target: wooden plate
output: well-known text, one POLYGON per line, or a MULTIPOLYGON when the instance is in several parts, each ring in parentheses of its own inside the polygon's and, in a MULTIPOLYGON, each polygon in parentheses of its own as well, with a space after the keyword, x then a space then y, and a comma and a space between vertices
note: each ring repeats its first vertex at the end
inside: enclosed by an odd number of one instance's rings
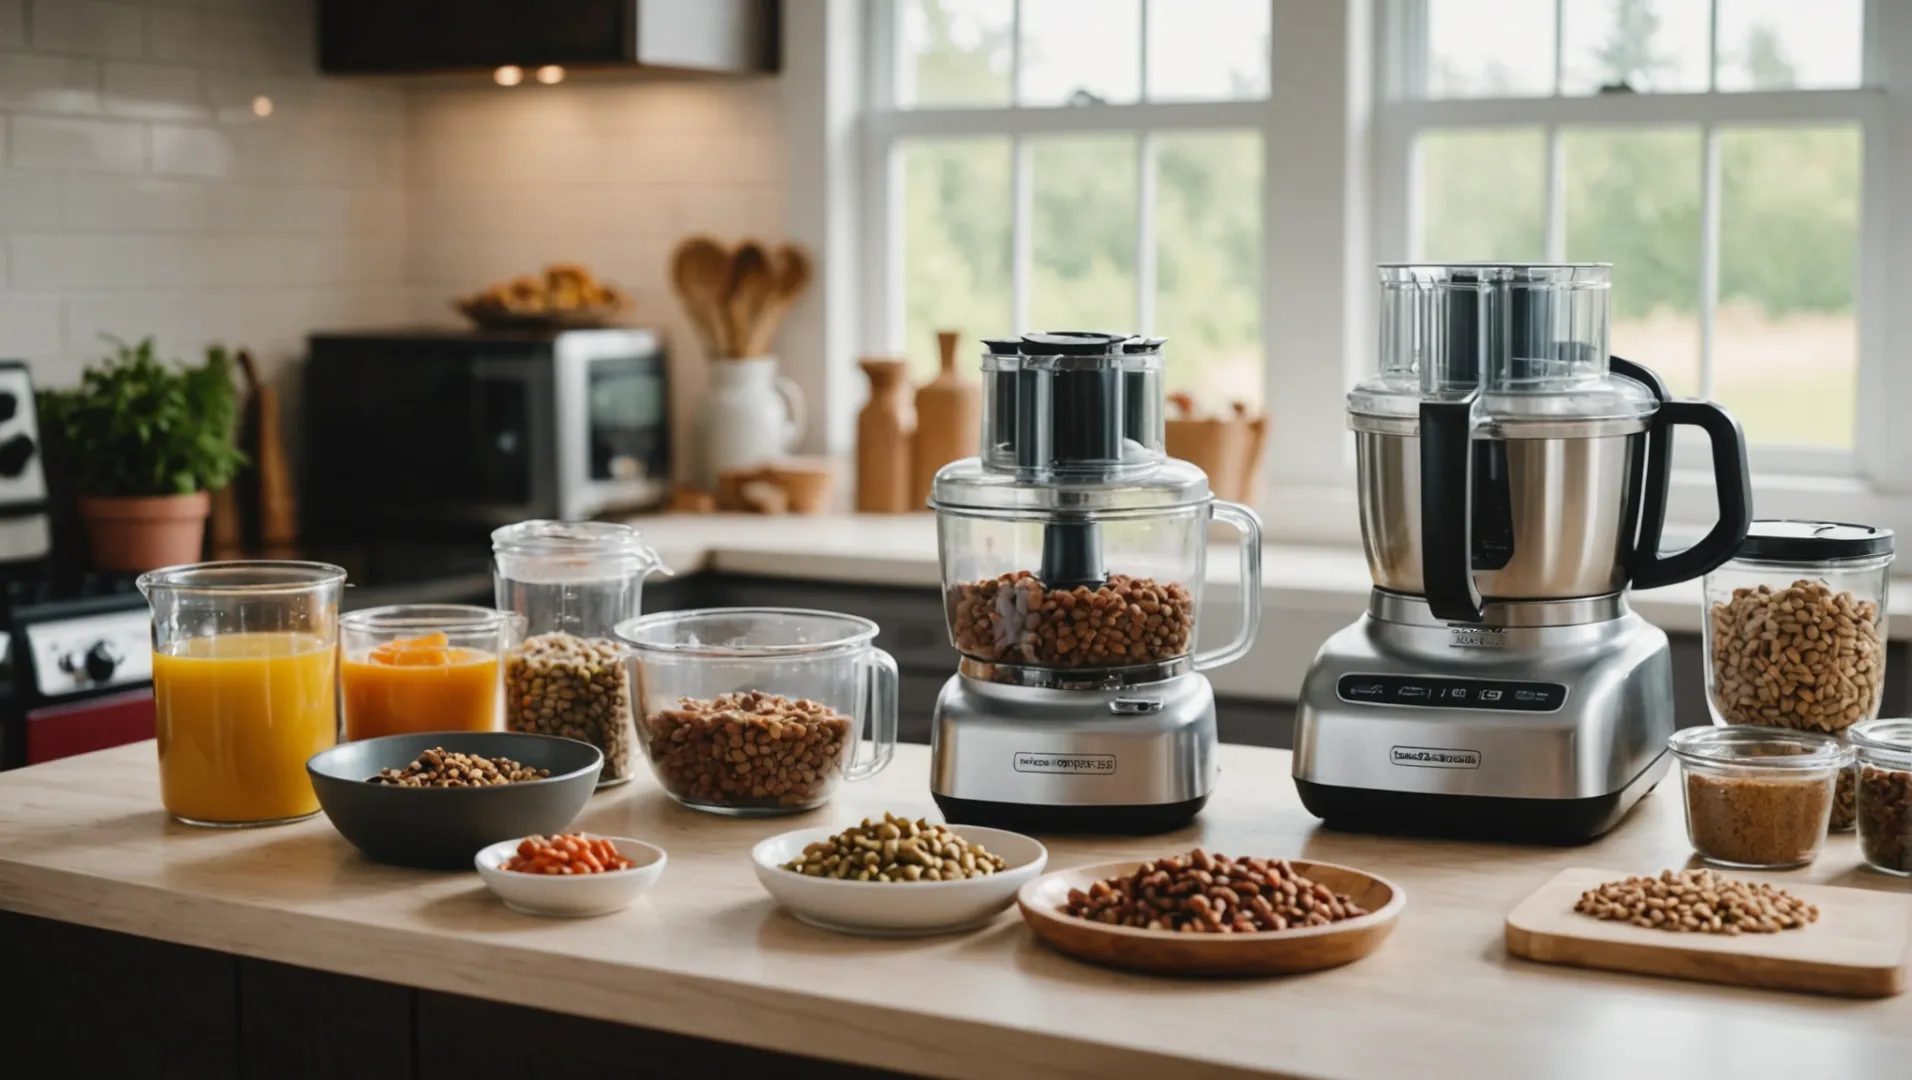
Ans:
POLYGON ((1297 872, 1350 897, 1371 914, 1323 926, 1253 934, 1197 934, 1113 926, 1066 915, 1061 910, 1071 889, 1086 889, 1096 881, 1132 873, 1142 862, 1131 860, 1080 867, 1050 873, 1024 885, 1017 895, 1018 907, 1035 935, 1062 953, 1100 965, 1168 975, 1248 976, 1294 974, 1341 966, 1372 953, 1390 934, 1406 901, 1404 891, 1381 877, 1337 864, 1289 860, 1297 872))

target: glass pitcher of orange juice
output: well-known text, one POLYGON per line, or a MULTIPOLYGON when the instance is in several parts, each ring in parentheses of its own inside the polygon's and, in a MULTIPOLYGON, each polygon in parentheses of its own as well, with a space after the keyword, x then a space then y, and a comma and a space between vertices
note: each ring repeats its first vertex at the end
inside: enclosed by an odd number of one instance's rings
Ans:
POLYGON ((336 743, 338 735, 338 612, 345 570, 327 564, 284 561, 232 561, 177 566, 146 573, 136 582, 152 607, 154 695, 162 800, 171 815, 187 824, 224 827, 272 824, 308 817, 320 809, 304 768, 309 756, 336 743))
POLYGON ((354 740, 397 734, 450 731, 489 731, 502 729, 501 657, 522 635, 525 619, 517 614, 469 605, 419 605, 382 607, 348 613, 340 619, 342 706, 345 739, 354 740))

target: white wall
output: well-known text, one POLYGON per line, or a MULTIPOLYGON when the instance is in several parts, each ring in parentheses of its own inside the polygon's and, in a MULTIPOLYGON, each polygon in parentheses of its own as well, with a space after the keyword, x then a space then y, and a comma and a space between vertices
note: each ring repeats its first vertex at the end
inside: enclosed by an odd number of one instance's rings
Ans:
MULTIPOLYGON (((555 261, 580 261, 633 295, 631 322, 664 330, 671 344, 672 415, 686 418, 704 382, 703 357, 669 282, 668 258, 681 238, 703 231, 728 242, 751 236, 770 242, 784 241, 783 94, 776 79, 663 81, 625 75, 610 81, 575 81, 556 86, 421 88, 411 96, 408 137, 411 315, 423 323, 451 321, 448 299, 555 261)), ((686 461, 687 423, 675 424, 675 461, 686 461)))
POLYGON ((314 70, 313 19, 309 0, 145 0, 0 0, 0 357, 28 357, 41 384, 64 385, 103 351, 102 332, 129 339, 155 333, 164 352, 187 357, 212 340, 252 346, 272 376, 303 352, 303 337, 311 328, 396 321, 407 313, 404 167, 407 94, 394 87, 319 79, 314 70), (270 98, 270 116, 254 115, 254 100, 270 98))

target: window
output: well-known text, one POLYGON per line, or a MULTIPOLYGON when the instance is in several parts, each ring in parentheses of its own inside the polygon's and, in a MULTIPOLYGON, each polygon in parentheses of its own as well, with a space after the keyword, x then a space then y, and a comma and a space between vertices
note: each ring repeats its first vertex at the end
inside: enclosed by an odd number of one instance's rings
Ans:
POLYGON ((1103 329, 1169 336, 1168 384, 1214 409, 1262 400, 1265 368, 1262 268, 1266 243, 1263 162, 1269 144, 1272 4, 1266 0, 878 0, 868 7, 874 46, 865 134, 869 188, 882 196, 869 200, 866 341, 908 356, 918 377, 935 370, 935 331, 956 328, 967 341, 1041 329, 1103 329))
POLYGON ((1613 351, 1657 369, 1676 393, 1712 397, 1738 414, 1753 445, 1755 472, 1863 474, 1871 419, 1861 405, 1862 369, 1882 355, 1882 344, 1862 332, 1862 267, 1870 265, 1866 221, 1881 193, 1867 189, 1868 154, 1883 145, 1883 95, 1867 86, 1865 0, 1397 0, 1389 9, 1389 65, 1377 129, 1378 249, 1385 258, 1609 261, 1615 266, 1613 351))

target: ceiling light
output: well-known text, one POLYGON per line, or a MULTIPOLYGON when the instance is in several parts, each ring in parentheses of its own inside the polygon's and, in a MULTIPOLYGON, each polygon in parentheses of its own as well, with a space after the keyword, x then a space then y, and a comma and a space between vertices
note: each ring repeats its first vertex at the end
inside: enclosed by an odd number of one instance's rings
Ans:
POLYGON ((535 72, 535 77, 540 84, 553 85, 561 82, 565 77, 565 71, 563 67, 558 65, 544 65, 537 68, 535 72))
POLYGON ((506 65, 496 68, 493 74, 494 81, 500 86, 509 87, 518 85, 523 81, 524 75, 523 69, 515 65, 506 65))
POLYGON ((271 115, 274 109, 274 104, 271 98, 261 95, 254 98, 251 105, 251 110, 255 116, 263 118, 271 115))

